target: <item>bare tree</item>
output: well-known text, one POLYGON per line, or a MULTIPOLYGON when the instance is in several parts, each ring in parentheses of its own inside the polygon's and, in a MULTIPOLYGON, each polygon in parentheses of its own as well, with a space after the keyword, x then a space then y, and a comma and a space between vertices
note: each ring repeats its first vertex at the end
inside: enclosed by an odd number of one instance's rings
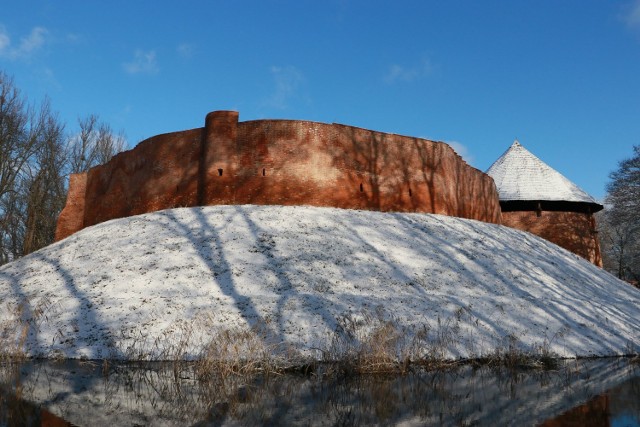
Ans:
POLYGON ((25 232, 23 244, 23 255, 27 254, 50 244, 54 239, 57 220, 59 214, 64 206, 66 196, 65 175, 67 156, 63 132, 63 127, 54 115, 50 113, 47 102, 44 111, 46 115, 40 135, 37 152, 33 161, 24 192, 26 200, 25 207, 25 232))
POLYGON ((13 190, 16 182, 22 171, 24 166, 35 152, 35 146, 36 140, 33 134, 33 129, 29 127, 30 121, 29 113, 25 106, 25 102, 9 77, 0 72, 0 199, 13 190))
POLYGON ((638 240, 638 231, 631 225, 627 223, 613 220, 615 216, 612 212, 610 206, 604 210, 598 213, 598 219, 597 221, 604 268, 621 279, 632 280, 638 280, 637 275, 635 279, 632 267, 640 262, 640 240, 638 240))
POLYGON ((98 115, 90 115, 78 120, 80 130, 78 134, 70 140, 69 149, 69 171, 72 173, 84 172, 94 166, 105 163, 111 159, 116 154, 124 150, 126 146, 126 140, 122 133, 116 134, 108 124, 99 121, 98 115))
POLYGON ((65 203, 67 188, 66 179, 69 173, 80 172, 107 161, 126 147, 124 135, 114 133, 110 126, 100 121, 94 114, 78 121, 80 130, 76 136, 68 138, 64 135, 64 126, 53 112, 47 99, 38 107, 29 105, 14 84, 13 80, 4 73, 0 71, 0 265, 47 245, 53 241, 57 219, 65 203))
POLYGON ((618 169, 610 174, 611 181, 607 186, 607 196, 606 201, 609 208, 605 210, 602 226, 601 242, 604 249, 605 259, 605 267, 620 278, 625 280, 634 281, 640 281, 640 146, 633 146, 634 156, 619 162, 618 169))
POLYGON ((69 173, 83 172, 96 165, 106 162, 125 147, 125 138, 121 135, 115 135, 108 124, 99 122, 97 116, 91 115, 79 121, 80 133, 74 137, 65 138, 62 125, 50 111, 48 101, 43 106, 41 124, 37 142, 37 150, 31 162, 25 180, 25 185, 21 192, 24 196, 24 232, 22 250, 22 255, 28 254, 53 242, 58 217, 65 205, 67 192, 66 179, 69 173))
POLYGON ((25 100, 15 86, 12 79, 0 71, 0 262, 4 263, 22 255, 22 238, 24 230, 23 218, 24 208, 23 190, 31 167, 31 163, 38 150, 39 137, 48 112, 41 109, 37 114, 34 107, 28 106, 25 100))

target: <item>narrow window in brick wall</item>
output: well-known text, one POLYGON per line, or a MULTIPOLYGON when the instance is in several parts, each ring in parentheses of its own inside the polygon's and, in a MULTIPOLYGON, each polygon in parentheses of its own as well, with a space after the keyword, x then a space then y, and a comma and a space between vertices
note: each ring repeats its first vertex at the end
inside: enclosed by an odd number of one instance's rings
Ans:
POLYGON ((223 169, 218 169, 218 173, 220 177, 221 176, 223 175, 223 169))
POLYGON ((412 197, 412 191, 410 188, 408 191, 409 197, 412 197))
POLYGON ((262 176, 266 176, 266 171, 264 167, 262 170, 262 176))
POLYGON ((359 188, 361 193, 362 192, 365 191, 363 189, 363 185, 361 182, 359 188))

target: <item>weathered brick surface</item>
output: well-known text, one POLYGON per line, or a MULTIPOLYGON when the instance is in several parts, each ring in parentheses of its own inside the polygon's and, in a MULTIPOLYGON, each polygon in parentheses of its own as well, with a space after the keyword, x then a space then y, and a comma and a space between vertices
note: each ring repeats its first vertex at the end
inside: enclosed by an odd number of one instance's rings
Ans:
POLYGON ((447 144, 342 125, 290 120, 266 120, 238 122, 238 112, 218 111, 207 115, 204 128, 155 136, 142 142, 132 150, 119 154, 106 164, 91 169, 86 175, 85 203, 82 212, 78 211, 81 188, 71 188, 70 197, 59 221, 57 239, 62 238, 82 228, 111 219, 180 206, 231 204, 309 205, 386 211, 435 213, 501 223, 501 211, 494 182, 489 176, 465 163, 447 144))
POLYGON ((539 218, 535 211, 501 212, 495 185, 489 176, 467 165, 447 144, 342 125, 290 120, 265 120, 238 122, 238 112, 218 111, 207 115, 204 128, 158 135, 144 141, 132 150, 119 154, 106 164, 98 166, 83 174, 72 175, 67 203, 58 221, 56 241, 85 227, 109 220, 173 207, 228 204, 308 205, 386 211, 435 213, 492 222, 531 232, 555 243, 599 265, 601 258, 592 214, 544 210, 539 218))
POLYGON ((69 189, 66 204, 58 219, 56 230, 55 240, 58 241, 65 238, 79 230, 84 228, 84 218, 85 200, 87 177, 86 173, 71 174, 69 180, 69 189))
POLYGON ((541 211, 539 217, 536 211, 514 211, 512 212, 502 212, 502 218, 503 224, 510 227, 530 232, 554 243, 588 260, 594 264, 602 267, 602 262, 598 238, 595 229, 595 221, 592 213, 552 211, 541 211))
POLYGON ((141 142, 135 149, 118 154, 110 162, 93 168, 88 171, 84 220, 85 227, 111 219, 130 216, 167 208, 197 205, 197 193, 198 189, 202 128, 187 131, 158 135, 141 142))

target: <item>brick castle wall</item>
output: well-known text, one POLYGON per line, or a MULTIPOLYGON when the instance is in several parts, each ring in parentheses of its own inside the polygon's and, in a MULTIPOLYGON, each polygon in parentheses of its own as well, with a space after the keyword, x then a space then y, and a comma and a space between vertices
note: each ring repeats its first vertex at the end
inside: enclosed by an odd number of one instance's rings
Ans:
POLYGON ((588 213, 545 211, 538 217, 536 211, 501 212, 497 191, 493 181, 488 175, 468 165, 445 143, 373 131, 345 125, 289 120, 265 120, 238 122, 238 112, 218 111, 207 115, 203 128, 158 135, 141 142, 132 150, 118 154, 110 161, 81 174, 71 175, 67 203, 58 220, 55 240, 60 240, 86 227, 109 220, 170 208, 225 204, 305 205, 385 211, 434 213, 502 224, 538 235, 567 249, 598 265, 602 264, 593 216, 588 213))
POLYGON ((207 115, 204 128, 153 136, 131 150, 118 154, 110 162, 71 177, 67 203, 58 220, 56 240, 62 239, 85 227, 112 219, 177 207, 226 204, 305 205, 386 211, 435 213, 501 224, 501 212, 495 184, 489 176, 467 164, 445 143, 373 131, 344 125, 290 120, 265 120, 238 122, 238 112, 218 111, 207 115))
POLYGON ((69 179, 69 187, 66 204, 57 222, 56 231, 56 241, 74 233, 84 227, 84 218, 86 190, 87 174, 72 174, 69 179))
POLYGON ((592 213, 557 211, 541 211, 539 217, 537 211, 513 211, 502 213, 502 221, 503 225, 530 232, 556 244, 588 260, 597 266, 602 267, 602 261, 597 233, 595 229, 595 220, 592 213))

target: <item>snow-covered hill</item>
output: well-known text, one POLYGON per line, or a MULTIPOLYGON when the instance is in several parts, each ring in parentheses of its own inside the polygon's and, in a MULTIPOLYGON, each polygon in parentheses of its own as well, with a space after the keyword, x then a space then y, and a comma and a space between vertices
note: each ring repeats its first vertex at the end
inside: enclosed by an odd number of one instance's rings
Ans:
POLYGON ((219 206, 168 210, 99 224, 0 268, 0 337, 6 350, 22 345, 31 356, 85 358, 196 357, 210 341, 252 329, 256 340, 319 358, 322 350, 335 349, 336 330, 350 329, 360 339, 390 319, 397 330, 404 328, 408 342, 417 334, 423 344, 430 342, 439 355, 452 358, 481 356, 513 347, 526 351, 550 351, 561 356, 612 355, 634 352, 640 344, 640 292, 581 258, 535 236, 506 227, 438 215, 384 213, 307 207, 219 206))

